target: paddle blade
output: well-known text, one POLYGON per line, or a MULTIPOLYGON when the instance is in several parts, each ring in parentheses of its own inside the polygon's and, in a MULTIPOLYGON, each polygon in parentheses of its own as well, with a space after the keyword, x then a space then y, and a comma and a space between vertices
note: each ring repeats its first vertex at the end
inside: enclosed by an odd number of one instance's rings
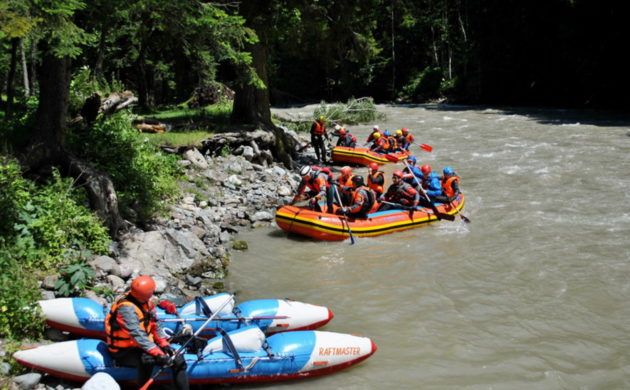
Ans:
POLYGON ((427 144, 419 144, 419 147, 424 150, 428 152, 432 152, 433 149, 432 146, 431 146, 427 144))
POLYGON ((151 385, 154 381, 154 380, 155 379, 151 378, 138 390, 148 390, 151 385))
POLYGON ((390 154, 385 154, 384 157, 389 161, 395 163, 397 163, 399 160, 397 156, 390 154))

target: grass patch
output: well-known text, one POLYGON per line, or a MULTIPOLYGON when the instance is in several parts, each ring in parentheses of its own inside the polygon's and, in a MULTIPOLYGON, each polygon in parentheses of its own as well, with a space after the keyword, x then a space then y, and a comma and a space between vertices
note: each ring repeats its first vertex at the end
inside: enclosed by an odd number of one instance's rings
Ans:
POLYGON ((172 124, 174 128, 184 124, 211 124, 216 126, 220 125, 229 124, 231 114, 233 105, 231 101, 221 102, 201 108, 193 109, 185 107, 178 107, 161 110, 145 115, 145 118, 150 118, 166 122, 172 124))
POLYGON ((169 132, 157 134, 148 133, 144 134, 151 144, 158 146, 169 146, 173 147, 186 146, 199 146, 202 140, 206 139, 213 135, 213 132, 200 130, 196 131, 176 132, 169 132))

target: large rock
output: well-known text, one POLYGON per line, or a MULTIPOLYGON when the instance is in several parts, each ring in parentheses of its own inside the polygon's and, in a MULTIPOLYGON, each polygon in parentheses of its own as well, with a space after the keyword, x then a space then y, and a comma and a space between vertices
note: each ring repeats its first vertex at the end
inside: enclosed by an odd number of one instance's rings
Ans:
POLYGON ((108 374, 103 372, 99 372, 92 376, 81 388, 81 390, 120 390, 119 384, 115 381, 113 377, 108 374))
POLYGON ((196 167, 200 169, 207 169, 208 167, 208 163, 202 154, 195 148, 188 150, 184 152, 183 157, 188 160, 196 167))
POLYGON ((42 375, 38 373, 29 373, 27 374, 21 375, 13 378, 14 383, 18 385, 20 389, 32 389, 39 384, 41 379, 42 375))

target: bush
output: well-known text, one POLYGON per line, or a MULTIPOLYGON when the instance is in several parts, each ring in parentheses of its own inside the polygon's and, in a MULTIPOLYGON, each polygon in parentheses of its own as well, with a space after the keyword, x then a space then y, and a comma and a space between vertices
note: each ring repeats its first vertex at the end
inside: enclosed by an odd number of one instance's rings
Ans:
POLYGON ((357 99, 349 99, 347 103, 343 104, 344 103, 327 104, 323 101, 320 105, 314 112, 314 119, 324 115, 328 123, 333 123, 354 124, 372 122, 384 119, 384 115, 377 112, 373 99, 370 96, 357 99))
POLYGON ((141 222, 146 221, 156 213, 162 210, 166 200, 176 197, 179 193, 176 181, 179 172, 176 156, 163 153, 145 137, 131 126, 130 115, 124 112, 120 112, 101 120, 97 120, 91 128, 80 132, 76 131, 69 136, 68 143, 75 153, 109 174, 114 183, 123 215, 128 219, 141 222))
POLYGON ((78 295, 89 286, 92 284, 95 274, 91 267, 83 260, 81 260, 66 266, 60 270, 60 277, 55 285, 55 289, 58 295, 63 296, 74 296, 78 295))
POLYGON ((20 166, 17 162, 6 157, 0 155, 0 237, 7 239, 14 236, 14 224, 18 222, 19 211, 29 198, 32 185, 22 178, 20 166))
POLYGON ((407 85, 403 89, 402 94, 404 98, 414 101, 423 101, 425 100, 439 97, 441 92, 442 78, 442 72, 440 68, 432 67, 428 67, 412 76, 412 77, 407 85))

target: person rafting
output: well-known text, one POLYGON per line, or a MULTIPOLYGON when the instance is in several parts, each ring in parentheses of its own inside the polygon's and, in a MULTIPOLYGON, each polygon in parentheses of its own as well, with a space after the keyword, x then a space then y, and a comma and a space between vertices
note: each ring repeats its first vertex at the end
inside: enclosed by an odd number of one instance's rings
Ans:
POLYGON ((382 135, 380 131, 380 129, 378 125, 374 125, 371 132, 366 141, 366 145, 375 142, 375 141, 377 137, 374 136, 379 133, 379 137, 382 135))
POLYGON ((336 181, 341 199, 342 204, 347 204, 351 200, 351 196, 353 185, 353 173, 352 168, 348 166, 343 166, 340 171, 340 174, 336 181))
POLYGON ((379 170, 379 165, 373 162, 369 164, 369 170, 368 175, 367 184, 370 189, 374 191, 374 192, 378 199, 383 194, 384 188, 384 172, 379 170))
POLYGON ((410 146, 414 143, 415 139, 413 135, 409 132, 408 128, 403 127, 401 130, 404 137, 404 143, 402 147, 403 149, 408 151, 410 146))
MULTIPOLYGON (((138 371, 138 382, 141 387, 150 379, 154 365, 162 365, 171 364, 171 358, 176 352, 162 335, 155 311, 155 307, 150 300, 156 289, 156 283, 150 276, 142 275, 134 279, 131 284, 130 291, 115 302, 112 306, 105 320, 106 341, 108 349, 112 357, 120 366, 137 367, 138 371)), ((189 389, 186 363, 182 355, 178 355, 172 363, 173 377, 173 383, 178 390, 185 390, 189 389)))
POLYGON ((327 213, 333 213, 333 199, 334 201, 332 182, 332 173, 329 168, 324 168, 316 166, 307 166, 301 167, 300 174, 302 178, 295 195, 291 202, 293 204, 300 200, 311 199, 310 206, 312 209, 322 212, 321 207, 318 202, 321 198, 326 197, 327 213))
MULTIPOLYGON (((439 175, 437 173, 433 172, 431 166, 426 164, 421 167, 422 177, 420 181, 422 185, 424 190, 431 200, 431 202, 435 202, 437 197, 442 196, 442 186, 439 175)), ((420 200, 423 206, 429 206, 429 202, 424 197, 420 200)))
POLYGON ((401 129, 399 129, 395 131, 394 140, 396 141, 397 151, 401 151, 405 149, 406 141, 406 139, 401 129))
POLYGON ((443 176, 441 179, 441 186, 443 194, 435 197, 435 202, 445 203, 449 203, 456 199, 460 192, 459 186, 460 180, 459 176, 455 172, 452 167, 448 166, 443 169, 443 176))
POLYGON ((388 188, 387 192, 381 197, 384 202, 380 206, 379 210, 385 210, 407 208, 414 208, 419 204, 420 198, 419 193, 410 185, 402 180, 404 175, 401 170, 398 170, 393 173, 392 178, 393 183, 388 188))
POLYGON ((374 133, 374 141, 371 147, 371 150, 378 153, 385 153, 385 154, 389 152, 390 145, 388 140, 384 135, 383 137, 380 133, 376 133, 375 135, 374 133))
POLYGON ((407 165, 403 170, 404 175, 403 180, 417 189, 418 182, 421 182, 423 176, 421 170, 416 166, 417 160, 415 156, 411 155, 406 159, 407 165), (413 178, 416 176, 417 180, 413 178))
POLYGON ((337 141, 336 146, 355 148, 357 140, 355 136, 354 136, 348 131, 343 127, 338 125, 335 127, 336 131, 332 134, 339 137, 337 141))
POLYGON ((326 125, 325 116, 319 116, 313 123, 310 130, 311 138, 311 144, 315 150, 316 155, 318 162, 322 162, 326 165, 326 150, 324 142, 324 137, 330 141, 330 137, 327 132, 326 125))
POLYGON ((376 201, 376 196, 372 190, 365 185, 363 176, 359 175, 352 176, 352 184, 351 201, 349 206, 342 209, 343 214, 356 218, 361 218, 365 219, 372 210, 376 201))

